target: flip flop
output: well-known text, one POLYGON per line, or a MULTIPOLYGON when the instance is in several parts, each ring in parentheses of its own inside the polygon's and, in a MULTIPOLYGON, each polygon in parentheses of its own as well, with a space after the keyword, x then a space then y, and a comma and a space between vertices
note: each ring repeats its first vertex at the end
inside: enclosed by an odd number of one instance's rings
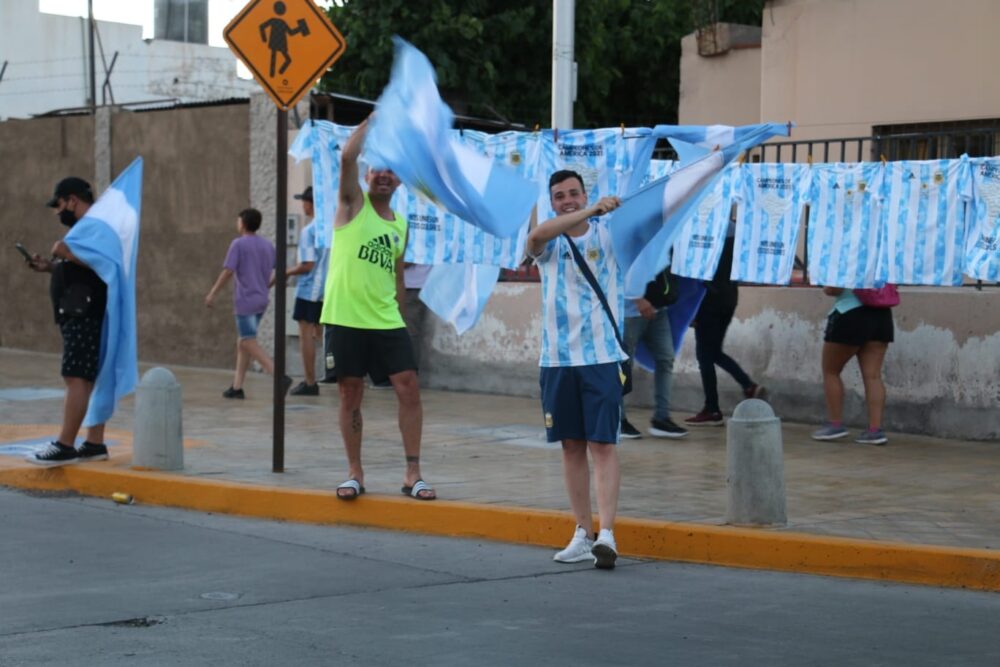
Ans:
POLYGON ((337 488, 338 491, 342 489, 349 489, 353 491, 353 493, 348 495, 342 495, 339 493, 336 494, 338 499, 345 501, 351 501, 357 499, 358 496, 365 493, 365 489, 357 480, 352 478, 339 485, 337 488))
POLYGON ((436 494, 431 496, 423 495, 419 495, 423 492, 427 492, 434 493, 434 489, 421 479, 412 486, 403 485, 401 489, 402 494, 406 495, 418 500, 427 501, 433 500, 436 498, 436 494))

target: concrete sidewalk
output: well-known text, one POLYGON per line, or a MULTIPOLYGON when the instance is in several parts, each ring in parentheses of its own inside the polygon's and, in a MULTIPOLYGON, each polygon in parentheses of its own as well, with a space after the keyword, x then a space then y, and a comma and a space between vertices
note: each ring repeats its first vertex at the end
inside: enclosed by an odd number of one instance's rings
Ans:
MULTIPOLYGON (((808 437, 814 425, 783 424, 788 523, 784 529, 745 531, 741 534, 835 536, 916 545, 938 545, 956 549, 996 549, 1000 544, 1000 455, 996 443, 950 441, 891 433, 886 447, 859 446, 851 440, 819 444, 808 437)), ((271 473, 271 423, 270 378, 256 374, 247 379, 245 402, 220 397, 232 378, 229 371, 179 367, 172 369, 183 387, 186 470, 175 475, 131 472, 132 397, 122 402, 111 424, 113 461, 71 468, 152 476, 163 481, 231 483, 291 491, 320 492, 325 504, 335 486, 345 478, 346 466, 336 420, 336 386, 323 386, 319 398, 287 398, 285 473, 271 473)), ((537 399, 425 390, 422 470, 443 501, 459 501, 464 510, 489 506, 504 511, 512 522, 537 510, 560 511, 571 530, 558 447, 545 443, 537 399)), ((677 522, 711 532, 724 521, 726 497, 725 428, 703 428, 678 441, 646 437, 623 443, 620 515, 646 527, 651 522, 677 522)), ((56 434, 62 408, 58 356, 3 350, 0 355, 0 446, 56 434)), ((417 503, 399 495, 404 461, 397 428, 395 397, 391 390, 368 390, 364 406, 365 502, 380 498, 409 513, 441 503, 417 503)), ((0 456, 0 483, 51 489, 63 484, 55 471, 41 471, 13 456, 0 456)), ((639 427, 648 423, 649 411, 630 409, 630 418, 639 427)), ((341 513, 354 504, 335 502, 331 511, 341 513)), ((543 540, 558 545, 568 533, 543 540)))

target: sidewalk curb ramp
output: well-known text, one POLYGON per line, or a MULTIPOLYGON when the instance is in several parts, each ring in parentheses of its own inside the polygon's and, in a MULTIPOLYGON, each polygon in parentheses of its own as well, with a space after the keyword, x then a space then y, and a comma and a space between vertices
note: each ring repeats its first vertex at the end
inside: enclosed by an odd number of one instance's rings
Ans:
MULTIPOLYGON (((486 539, 539 546, 562 547, 573 528, 573 519, 564 512, 438 500, 431 502, 369 493, 351 503, 338 500, 334 491, 304 490, 200 479, 161 472, 126 469, 127 457, 114 457, 111 464, 79 464, 57 468, 39 468, 28 464, 0 467, 0 485, 36 491, 65 491, 110 499, 114 492, 130 494, 137 503, 258 518, 318 524, 360 526, 446 536, 486 539)), ((619 517, 614 529, 624 557, 664 560, 1000 592, 1000 551, 893 543, 813 535, 777 530, 665 522, 619 517)))

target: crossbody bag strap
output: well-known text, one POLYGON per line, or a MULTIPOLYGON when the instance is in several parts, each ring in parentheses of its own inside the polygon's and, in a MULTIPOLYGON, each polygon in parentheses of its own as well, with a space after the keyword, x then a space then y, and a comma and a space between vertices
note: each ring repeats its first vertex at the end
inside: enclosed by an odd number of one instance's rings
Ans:
POLYGON ((568 234, 564 233, 562 236, 567 240, 574 258, 581 272, 597 296, 604 309, 604 310, 612 325, 616 339, 622 350, 626 349, 613 312, 604 293, 576 245, 568 234))

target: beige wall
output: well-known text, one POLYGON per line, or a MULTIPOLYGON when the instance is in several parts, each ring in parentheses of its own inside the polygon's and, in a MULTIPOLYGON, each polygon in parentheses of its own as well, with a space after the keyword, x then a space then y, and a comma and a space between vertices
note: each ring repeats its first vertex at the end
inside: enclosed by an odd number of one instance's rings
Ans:
MULTIPOLYGON (((889 349, 884 369, 888 398, 884 423, 889 430, 978 439, 1000 439, 1000 390, 996 380, 1000 375, 1000 295, 994 290, 902 288, 902 304, 894 310, 896 341, 889 349)), ((831 300, 817 288, 743 287, 740 292, 740 304, 726 340, 726 349, 757 382, 768 385, 775 410, 782 419, 814 423, 825 418, 820 363, 823 332, 831 300)), ((500 283, 478 325, 461 337, 435 316, 428 317, 423 339, 421 379, 424 384, 441 388, 539 396, 538 367, 540 332, 540 290, 538 284, 500 283)), ((675 365, 671 404, 676 418, 691 414, 702 408, 703 395, 694 352, 693 333, 689 332, 675 365)), ((851 363, 842 374, 846 386, 845 421, 854 426, 865 426, 862 383, 856 363, 851 363)), ((719 369, 719 388, 723 411, 729 413, 742 398, 738 385, 719 369)), ((652 403, 651 374, 639 370, 629 404, 649 407, 652 403)))
POLYGON ((1000 117, 1000 86, 996 85, 996 65, 1000 60, 1000 43, 995 34, 1000 21, 1000 2, 991 0, 771 0, 765 9, 762 24, 761 118, 769 120, 793 119, 799 124, 793 136, 798 139, 871 135, 873 126, 882 124, 964 120, 1000 117))
MULTIPOLYGON (((235 335, 229 291, 219 299, 216 309, 206 310, 202 299, 219 273, 229 242, 236 236, 235 215, 249 204, 248 104, 139 113, 121 112, 111 115, 112 172, 115 176, 139 154, 144 158, 143 204, 137 272, 138 332, 139 356, 143 361, 227 367, 233 364, 235 335)), ((44 256, 65 231, 44 204, 57 180, 70 173, 94 181, 94 122, 91 116, 0 122, 0 163, 18 166, 7 170, 0 182, 0 241, 7 249, 0 254, 0 272, 4 277, 5 296, 0 302, 0 346, 58 353, 61 345, 49 305, 47 276, 29 272, 11 246, 17 240, 44 256)))
POLYGON ((0 272, 3 288, 0 298, 0 346, 54 352, 62 349, 48 296, 48 276, 30 271, 12 245, 19 240, 32 252, 47 256, 53 245, 66 231, 44 203, 51 197, 54 184, 63 176, 74 175, 90 179, 94 172, 94 120, 91 115, 23 121, 15 120, 0 123, 0 163, 4 166, 0 186, 0 272))
POLYGON ((748 46, 731 49, 724 54, 707 57, 698 54, 696 33, 692 33, 682 40, 680 99, 678 114, 680 124, 700 124, 746 125, 760 122, 761 90, 760 83, 761 61, 761 51, 759 46, 748 46))

